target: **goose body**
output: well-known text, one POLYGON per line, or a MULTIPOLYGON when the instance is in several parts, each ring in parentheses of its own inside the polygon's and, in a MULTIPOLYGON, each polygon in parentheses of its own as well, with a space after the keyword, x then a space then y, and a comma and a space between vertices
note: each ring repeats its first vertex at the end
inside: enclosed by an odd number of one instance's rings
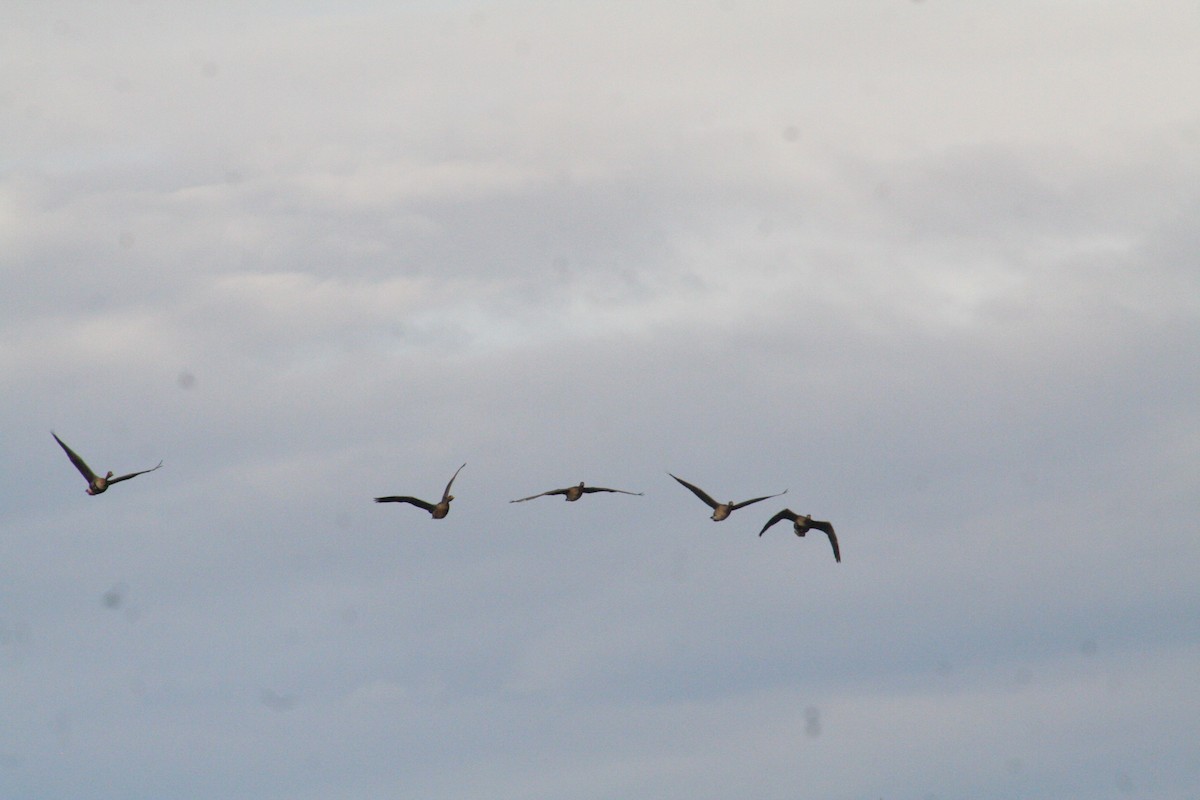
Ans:
POLYGON ((733 511, 760 501, 785 494, 787 490, 781 493, 759 497, 736 503, 732 501, 725 503, 718 503, 702 490, 694 485, 668 472, 668 474, 713 509, 712 520, 718 522, 728 518, 733 511))
POLYGON ((523 502, 544 496, 563 495, 567 502, 573 502, 578 500, 585 494, 601 492, 618 493, 641 496, 643 492, 632 492, 623 490, 600 487, 594 487, 586 486, 582 481, 574 486, 548 491, 515 500, 511 500, 510 503, 523 502))
POLYGON ((826 533, 831 544, 836 561, 840 563, 840 552, 837 538, 832 524, 827 521, 813 520, 810 515, 800 515, 785 508, 772 517, 763 527, 759 534, 760 538, 766 530, 780 521, 787 520, 792 522, 794 533, 799 537, 804 537, 807 531, 815 529, 826 533))
POLYGON ((446 486, 440 501, 435 504, 410 496, 387 496, 374 498, 376 503, 385 503, 394 502, 411 504, 428 512, 433 519, 443 519, 448 515, 450 504, 455 498, 450 493, 451 487, 457 475, 466 464, 464 463, 456 471, 446 486))
POLYGON ((112 485, 158 469, 162 466, 162 461, 152 468, 131 473, 116 477, 112 471, 107 471, 104 476, 97 475, 91 469, 81 458, 52 431, 52 436, 64 451, 72 463, 88 483, 86 493, 93 496, 104 492, 112 485))

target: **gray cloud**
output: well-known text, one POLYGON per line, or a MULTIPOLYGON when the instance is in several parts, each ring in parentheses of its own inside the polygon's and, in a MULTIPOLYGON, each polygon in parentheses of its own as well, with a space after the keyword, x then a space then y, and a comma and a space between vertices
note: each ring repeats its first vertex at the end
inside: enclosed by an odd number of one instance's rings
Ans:
POLYGON ((0 732, 0 793, 21 796, 480 797, 794 797, 797 790, 842 797, 1187 797, 1198 777, 1183 743, 1195 741, 1198 556, 1191 523, 1196 481, 1196 122, 1188 71, 1196 19, 1180 4, 1150 16, 1117 8, 969 10, 921 2, 857 9, 811 4, 562 9, 523 4, 383 7, 252 11, 19 9, 5 28, 0 175, 0 371, 5 377, 0 540, 0 661, 7 734, 0 732), (92 499, 48 433, 53 427, 98 469, 167 465, 92 499), (825 537, 758 528, 784 505, 836 524, 845 562, 835 565, 825 537), (790 490, 716 525, 668 469, 727 499, 790 490), (385 492, 434 497, 464 460, 448 519, 370 501, 385 492), (581 480, 647 493, 509 505, 508 500, 581 480))

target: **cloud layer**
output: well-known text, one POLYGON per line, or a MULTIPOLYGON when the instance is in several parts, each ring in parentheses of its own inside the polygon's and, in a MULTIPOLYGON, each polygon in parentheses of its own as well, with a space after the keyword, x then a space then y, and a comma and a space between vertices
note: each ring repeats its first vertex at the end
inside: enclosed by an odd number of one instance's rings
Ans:
POLYGON ((261 6, 257 9, 19 7, 0 28, 0 250, 0 358, 4 501, 0 516, 0 795, 28 797, 617 797, 1190 798, 1195 789, 1200 633, 1193 509, 1197 482, 1199 95, 1192 64, 1200 17, 1182 2, 1150 15, 1117 4, 957 8, 935 3, 650 4, 628 9, 527 3, 261 6), (167 466, 93 499, 49 436, 52 428, 99 471, 167 466), (783 506, 835 522, 845 561, 835 565, 824 535, 757 530, 783 506), (668 470, 726 500, 789 491, 716 524, 668 470), (464 460, 447 520, 370 499, 397 492, 433 499, 464 460), (645 494, 506 501, 581 481, 645 494))

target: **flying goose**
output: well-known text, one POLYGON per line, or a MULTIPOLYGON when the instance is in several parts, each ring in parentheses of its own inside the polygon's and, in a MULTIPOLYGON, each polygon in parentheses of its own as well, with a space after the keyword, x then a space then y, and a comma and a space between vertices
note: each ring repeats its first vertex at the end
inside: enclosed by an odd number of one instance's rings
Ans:
POLYGON ((430 513, 433 519, 441 519, 447 516, 451 501, 455 498, 450 493, 450 489, 457 475, 466 464, 464 463, 456 471, 446 486, 441 501, 435 504, 410 496, 387 496, 374 498, 375 502, 380 503, 394 502, 403 503, 408 503, 423 509, 430 513))
POLYGON ((826 533, 831 544, 836 561, 840 563, 840 552, 837 538, 831 523, 827 521, 813 520, 810 515, 800 515, 786 508, 772 517, 764 526, 760 532, 759 537, 769 528, 778 522, 785 520, 793 522, 795 535, 803 538, 808 530, 816 529, 826 533))
POLYGON ((755 498, 737 503, 718 503, 702 490, 678 477, 668 473, 674 479, 688 489, 700 499, 713 509, 713 513, 711 517, 712 521, 721 521, 727 518, 733 511, 760 501, 785 494, 787 490, 781 493, 755 498))
POLYGON ((523 502, 543 496, 556 495, 564 495, 566 501, 571 502, 579 500, 584 494, 600 492, 620 493, 641 496, 642 492, 631 492, 623 490, 598 487, 588 487, 581 481, 578 485, 544 492, 527 497, 509 501, 511 503, 523 502))
POLYGON ((52 431, 52 435, 77 469, 89 484, 86 493, 93 496, 105 492, 110 485, 150 472, 155 471, 163 465, 161 461, 153 468, 115 477, 113 471, 108 471, 104 477, 96 475, 84 461, 52 431))

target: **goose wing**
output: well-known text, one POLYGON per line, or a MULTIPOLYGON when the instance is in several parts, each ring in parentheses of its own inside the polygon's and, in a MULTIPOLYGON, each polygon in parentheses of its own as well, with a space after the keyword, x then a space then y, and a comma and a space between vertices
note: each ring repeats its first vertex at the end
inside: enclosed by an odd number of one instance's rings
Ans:
POLYGON ((90 484, 95 481, 97 476, 83 460, 52 431, 52 435, 67 455, 73 464, 81 474, 90 484))
POLYGON ((699 488, 670 473, 667 473, 673 478, 682 485, 691 491, 695 495, 709 506, 715 510, 719 504, 699 488))
POLYGON ((107 480, 107 484, 110 485, 144 474, 155 471, 163 466, 163 462, 161 460, 155 467, 148 469, 127 474, 119 477, 115 477, 107 480))
POLYGON ((407 496, 387 496, 383 497, 378 497, 374 498, 375 502, 380 503, 387 503, 391 502, 402 503, 408 503, 423 509, 428 512, 432 513, 434 509, 434 505, 415 497, 407 496))
POLYGON ((741 508, 761 501, 767 499, 780 496, 787 493, 787 489, 784 492, 760 497, 747 500, 729 506, 731 511, 736 510, 741 508))
POLYGON ((466 466, 466 462, 456 470, 456 471, 446 486, 442 498, 442 502, 446 502, 449 496, 451 487, 455 479, 462 468, 466 466))
POLYGON ((784 520, 793 521, 796 519, 797 515, 789 509, 785 508, 773 516, 763 527, 760 531, 759 536, 761 537, 766 530, 777 523, 784 520))
POLYGON ((581 489, 583 493, 607 492, 614 493, 623 493, 631 495, 642 496, 644 492, 634 492, 623 490, 600 487, 585 487, 581 489))
POLYGON ((809 523, 812 529, 820 530, 827 534, 835 556, 835 560, 840 564, 840 550, 834 528, 830 522, 813 520, 809 523))
POLYGON ((568 490, 567 488, 551 490, 537 494, 531 496, 509 501, 510 503, 523 502, 543 496, 567 494, 568 490))

